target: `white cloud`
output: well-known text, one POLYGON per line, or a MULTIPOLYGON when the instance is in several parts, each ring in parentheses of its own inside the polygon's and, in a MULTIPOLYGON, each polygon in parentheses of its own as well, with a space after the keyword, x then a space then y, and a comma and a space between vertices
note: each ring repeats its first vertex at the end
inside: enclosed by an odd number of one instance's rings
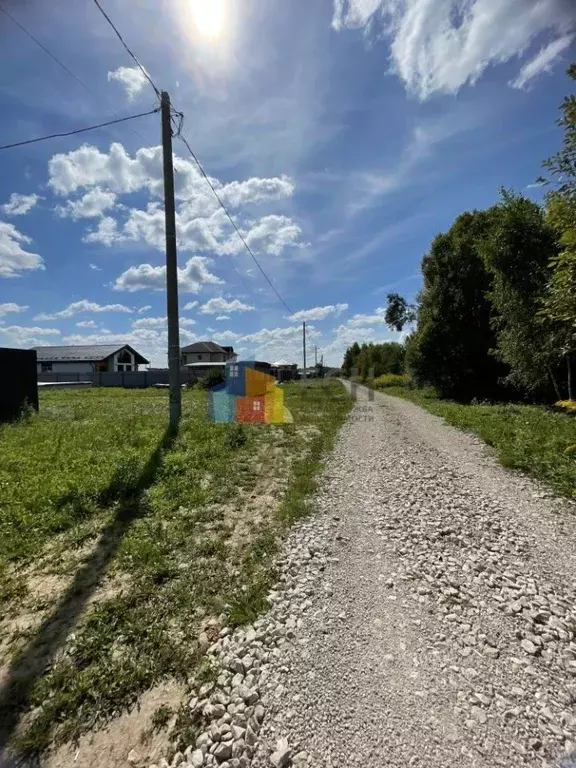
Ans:
POLYGON ((90 269, 98 271, 101 271, 101 268, 94 264, 90 263, 89 266, 90 269))
POLYGON ((10 223, 0 221, 0 277, 18 277, 23 271, 37 270, 41 270, 45 269, 43 259, 38 254, 25 251, 21 246, 31 242, 31 239, 23 234, 10 223))
POLYGON ((74 219, 83 218, 94 218, 102 216, 109 209, 114 208, 116 201, 116 195, 111 192, 106 192, 97 187, 75 201, 68 201, 65 206, 57 206, 56 211, 60 217, 66 217, 68 216, 74 219))
MULTIPOLYGON (((118 277, 113 286, 114 290, 133 292, 141 290, 149 290, 156 291, 165 290, 166 284, 166 266, 155 267, 150 264, 140 264, 127 270, 118 277)), ((224 282, 211 273, 207 266, 208 260, 202 257, 197 256, 189 259, 183 269, 178 268, 178 283, 181 291, 195 293, 199 292, 203 284, 218 284, 224 282)))
POLYGON ((270 215, 263 218, 244 234, 247 241, 250 246, 256 245, 268 253, 274 255, 280 255, 284 249, 289 246, 302 246, 299 242, 302 231, 300 227, 291 219, 285 216, 270 215))
POLYGON ((254 306, 243 303, 237 299, 232 300, 228 300, 221 296, 212 298, 207 302, 201 306, 199 312, 203 314, 216 314, 238 312, 251 311, 255 309, 254 306))
POLYGON ((126 67, 122 66, 115 70, 108 72, 108 81, 115 80, 121 83, 125 89, 129 100, 132 101, 146 85, 148 81, 146 77, 139 67, 126 67))
POLYGON ((228 206, 238 207, 247 203, 260 203, 265 201, 279 199, 292 196, 294 192, 294 184, 288 176, 284 176, 273 178, 252 178, 242 182, 235 181, 225 185, 219 190, 219 195, 228 206))
POLYGON ((217 321, 222 321, 229 320, 231 316, 227 315, 219 315, 214 319, 217 321))
POLYGON ((101 243, 106 246, 110 246, 114 243, 122 239, 118 229, 116 220, 111 217, 105 217, 99 220, 97 230, 89 231, 83 238, 83 242, 94 243, 101 243))
POLYGON ((40 197, 36 194, 25 195, 16 193, 12 193, 8 202, 1 207, 5 215, 12 216, 25 215, 35 206, 40 199, 40 197))
POLYGON ((77 326, 75 327, 84 328, 96 328, 97 324, 93 320, 89 320, 87 321, 81 321, 75 324, 77 326))
POLYGON ((139 313, 143 313, 150 310, 152 308, 151 305, 146 305, 141 307, 136 311, 139 313))
POLYGON ((371 315, 365 314, 356 314, 349 320, 347 325, 352 328, 356 328, 368 326, 381 325, 386 325, 385 316, 386 307, 380 307, 375 310, 375 313, 371 315))
POLYGON ((99 313, 106 312, 113 312, 132 313, 133 309, 121 304, 98 305, 100 304, 84 299, 69 304, 65 309, 54 313, 43 313, 35 317, 36 320, 49 320, 57 318, 67 318, 80 313, 87 312, 99 313))
POLYGON ((0 305, 0 317, 5 315, 9 313, 19 313, 24 311, 28 309, 28 306, 24 305, 19 305, 15 303, 4 303, 0 305))
POLYGON ((574 25, 574 12, 572 0, 439 0, 335 0, 334 28, 338 30, 344 27, 369 29, 375 24, 380 24, 386 35, 391 38, 391 60, 393 69, 408 89, 423 100, 435 93, 456 93, 466 84, 474 84, 489 66, 503 63, 526 53, 531 44, 544 33, 551 33, 562 39, 574 25))
POLYGON ((301 322, 313 320, 317 321, 322 320, 331 315, 337 317, 343 312, 347 310, 349 305, 345 302, 340 304, 323 306, 324 307, 317 307, 306 310, 302 310, 288 317, 289 320, 295 322, 301 322))
MULTIPOLYGON (((88 216, 101 215, 116 203, 116 196, 147 190, 152 199, 144 209, 131 208, 123 221, 107 216, 100 221, 97 228, 86 233, 85 242, 110 245, 121 242, 141 242, 159 250, 165 248, 164 213, 160 202, 163 192, 162 151, 160 146, 141 148, 131 157, 120 143, 113 143, 107 153, 93 146, 85 145, 71 152, 56 154, 49 160, 49 184, 57 195, 70 195, 83 190, 89 190, 88 194, 59 208, 63 215, 88 216)), ((176 156, 174 160, 176 170, 177 228, 179 250, 204 251, 222 255, 232 255, 242 252, 243 246, 211 191, 192 162, 176 156)), ((211 182, 225 202, 234 207, 277 201, 293 194, 295 185, 287 176, 252 179, 224 183, 212 177, 211 182)), ((270 215, 244 223, 241 216, 237 217, 237 224, 249 242, 271 254, 279 255, 285 247, 299 245, 300 227, 287 216, 270 215)))
POLYGON ((199 305, 199 301, 195 301, 189 302, 184 306, 184 310, 188 310, 187 311, 191 310, 195 308, 199 305))
MULTIPOLYGON (((97 147, 86 144, 68 153, 57 153, 48 161, 49 185, 58 195, 70 195, 81 189, 90 189, 97 187, 119 194, 130 194, 146 188, 154 198, 162 199, 163 193, 163 167, 161 146, 141 147, 132 157, 119 142, 112 142, 108 152, 101 152, 97 147)), ((245 181, 235 181, 225 184, 214 178, 210 179, 220 196, 232 206, 276 200, 293 195, 295 185, 288 176, 268 178, 252 178, 245 181)), ((184 202, 191 208, 191 213, 196 216, 206 217, 219 210, 219 203, 192 161, 175 155, 174 164, 177 172, 175 178, 175 191, 177 200, 184 202)))
POLYGON ((218 342, 227 342, 234 343, 242 338, 242 334, 234 332, 229 330, 214 332, 214 340, 218 342))
POLYGON ((5 327, 0 325, 0 347, 28 348, 46 344, 46 337, 57 336, 61 333, 58 329, 38 327, 26 327, 14 325, 5 327))
POLYGON ((49 186, 59 195, 69 195, 81 189, 90 189, 94 187, 100 187, 119 194, 132 193, 144 188, 148 188, 160 197, 162 190, 162 160, 161 147, 145 148, 138 149, 133 159, 126 151, 122 144, 115 142, 110 145, 109 153, 104 153, 94 146, 84 145, 68 153, 56 153, 48 162, 49 186))
POLYGON ((535 57, 525 64, 516 78, 508 84, 515 88, 522 89, 536 77, 546 72, 550 72, 557 59, 571 44, 574 39, 574 35, 568 34, 553 41, 548 45, 542 48, 535 57))
POLYGON ((150 317, 138 319, 133 322, 132 325, 133 328, 164 328, 167 324, 167 320, 165 316, 163 317, 150 317))

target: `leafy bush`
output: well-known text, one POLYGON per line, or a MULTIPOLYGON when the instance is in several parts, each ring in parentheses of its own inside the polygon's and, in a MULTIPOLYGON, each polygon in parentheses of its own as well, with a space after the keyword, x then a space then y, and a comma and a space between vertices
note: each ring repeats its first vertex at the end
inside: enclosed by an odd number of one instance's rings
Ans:
POLYGON ((406 374, 384 374, 372 380, 371 386, 372 386, 376 389, 384 389, 390 387, 408 387, 410 384, 410 377, 406 374))
POLYGON ((199 380, 199 386, 204 389, 208 390, 215 386, 224 382, 225 380, 225 375, 223 371, 219 368, 215 368, 209 370, 203 378, 199 380))

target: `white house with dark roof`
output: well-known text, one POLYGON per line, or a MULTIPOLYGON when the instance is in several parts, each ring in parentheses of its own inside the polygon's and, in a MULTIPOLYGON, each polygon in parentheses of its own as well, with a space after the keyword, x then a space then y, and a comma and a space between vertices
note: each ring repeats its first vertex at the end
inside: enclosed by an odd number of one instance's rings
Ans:
POLYGON ((37 373, 81 373, 104 372, 138 372, 138 365, 148 365, 149 361, 129 345, 91 345, 87 346, 42 346, 33 348, 37 354, 37 373))
POLYGON ((181 360, 182 366, 198 365, 199 367, 203 367, 207 364, 213 363, 224 364, 229 360, 235 360, 237 356, 231 346, 221 346, 215 342, 205 341, 196 342, 181 349, 181 360))

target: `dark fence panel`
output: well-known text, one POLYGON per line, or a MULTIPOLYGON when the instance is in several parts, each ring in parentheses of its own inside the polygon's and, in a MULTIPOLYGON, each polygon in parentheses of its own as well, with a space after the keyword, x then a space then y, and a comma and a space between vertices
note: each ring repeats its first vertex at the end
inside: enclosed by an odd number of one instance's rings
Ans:
POLYGON ((0 348, 0 421, 9 421, 19 417, 24 407, 28 404, 38 411, 38 399, 36 350, 22 350, 6 348, 0 348))
MULTIPOLYGON (((37 378, 38 382, 45 383, 92 381, 93 386, 135 388, 144 388, 160 384, 168 384, 168 371, 160 370, 158 371, 122 372, 60 373, 38 373, 37 378)), ((181 385, 195 380, 196 376, 187 369, 182 369, 180 373, 180 379, 181 385)))

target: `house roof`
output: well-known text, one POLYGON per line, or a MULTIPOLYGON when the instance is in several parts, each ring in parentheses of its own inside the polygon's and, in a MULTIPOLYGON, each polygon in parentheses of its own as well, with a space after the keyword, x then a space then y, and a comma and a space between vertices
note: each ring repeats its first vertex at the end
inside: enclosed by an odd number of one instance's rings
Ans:
POLYGON ((226 350, 215 342, 205 341, 194 343, 185 347, 180 350, 184 353, 221 353, 226 354, 226 350))
POLYGON ((99 362, 109 357, 120 350, 127 348, 135 355, 136 362, 140 364, 147 364, 150 362, 128 344, 122 345, 97 345, 75 346, 42 346, 32 348, 37 352, 37 362, 75 362, 79 361, 88 362, 99 362))

